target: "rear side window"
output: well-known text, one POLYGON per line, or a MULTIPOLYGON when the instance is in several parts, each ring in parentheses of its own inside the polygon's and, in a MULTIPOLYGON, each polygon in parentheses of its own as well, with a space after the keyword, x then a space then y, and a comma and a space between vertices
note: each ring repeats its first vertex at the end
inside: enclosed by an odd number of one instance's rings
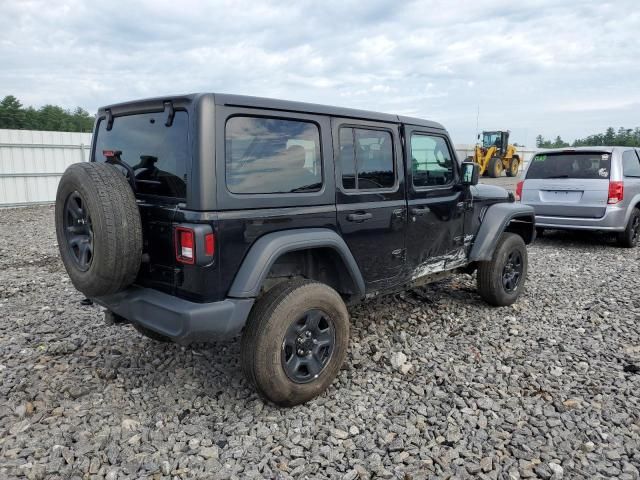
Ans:
POLYGON ((340 152, 339 156, 342 173, 342 185, 345 190, 363 190, 389 188, 393 187, 395 183, 395 175, 392 139, 390 131, 369 129, 349 128, 341 128, 339 137, 340 143, 340 152))
POLYGON ((236 116, 227 120, 225 132, 226 162, 226 183, 229 191, 238 194, 262 194, 316 192, 322 188, 322 172, 320 148, 320 136, 318 126, 314 123, 303 121, 256 117, 236 116))
POLYGON ((413 134, 411 137, 411 155, 413 183, 415 187, 420 187, 446 185, 452 182, 454 178, 454 167, 451 153, 444 138, 436 136, 421 134, 413 134))
POLYGON ((623 152, 622 158, 623 168, 623 175, 629 177, 640 177, 640 161, 635 151, 631 150, 626 150, 628 151, 623 152))
POLYGON ((610 175, 611 157, 610 153, 594 152, 558 152, 560 153, 539 154, 534 156, 532 160, 526 176, 527 179, 559 179, 564 178, 587 179, 608 179, 610 175))
POLYGON ((137 193, 180 198, 186 198, 186 183, 190 154, 188 136, 188 114, 184 111, 176 111, 172 125, 168 127, 165 124, 165 112, 138 114, 115 117, 111 130, 106 130, 106 121, 102 119, 98 125, 94 159, 98 161, 106 161, 103 151, 122 151, 121 159, 135 170, 137 193))

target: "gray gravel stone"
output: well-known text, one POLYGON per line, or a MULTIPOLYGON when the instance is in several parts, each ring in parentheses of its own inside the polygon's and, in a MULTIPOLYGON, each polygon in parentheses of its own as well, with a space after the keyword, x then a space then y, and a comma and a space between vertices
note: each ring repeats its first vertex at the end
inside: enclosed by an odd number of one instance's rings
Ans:
POLYGON ((0 210, 0 384, 1 478, 229 478, 353 478, 483 478, 604 478, 612 476, 638 480, 640 375, 623 371, 624 365, 640 365, 640 301, 637 296, 639 251, 614 248, 607 236, 550 232, 529 248, 529 277, 525 294, 512 307, 490 308, 475 294, 475 277, 462 274, 424 288, 372 300, 351 309, 351 343, 346 364, 328 391, 310 403, 288 410, 263 403, 241 376, 238 342, 183 346, 152 342, 125 325, 105 326, 100 306, 79 304, 83 297, 73 288, 56 253, 52 207, 0 210))

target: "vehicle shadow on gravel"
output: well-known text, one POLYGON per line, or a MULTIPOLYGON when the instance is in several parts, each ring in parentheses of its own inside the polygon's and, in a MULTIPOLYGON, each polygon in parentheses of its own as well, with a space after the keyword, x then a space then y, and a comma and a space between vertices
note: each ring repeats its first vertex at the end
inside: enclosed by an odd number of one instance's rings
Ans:
MULTIPOLYGON (((181 394, 182 401, 192 401, 195 395, 212 399, 244 401, 260 400, 244 378, 240 365, 240 337, 213 343, 200 343, 183 346, 172 343, 162 343, 144 337, 128 326, 113 326, 122 331, 117 334, 117 341, 102 351, 102 363, 97 369, 97 376, 108 384, 116 379, 125 391, 145 390, 149 393, 173 387, 177 384, 186 385, 181 394), (119 345, 124 337, 124 345, 119 345)), ((390 307, 401 312, 407 312, 419 308, 428 313, 418 323, 419 328, 429 330, 431 325, 440 331, 453 332, 458 328, 447 315, 439 313, 444 305, 469 305, 483 302, 475 291, 475 277, 468 275, 459 275, 442 281, 397 294, 381 296, 349 309, 352 331, 350 347, 360 343, 370 330, 395 332, 399 334, 413 330, 417 326, 408 324, 403 314, 390 324, 390 307)), ((349 370, 361 363, 376 363, 373 354, 365 354, 363 358, 354 359, 351 349, 343 370, 349 370)), ((382 361, 386 362, 387 354, 382 361)), ((87 363, 92 363, 87 357, 87 363)))
POLYGON ((572 247, 581 248, 587 246, 620 248, 616 244, 614 235, 609 233, 585 231, 579 231, 545 230, 543 237, 538 236, 534 244, 555 247, 572 247))

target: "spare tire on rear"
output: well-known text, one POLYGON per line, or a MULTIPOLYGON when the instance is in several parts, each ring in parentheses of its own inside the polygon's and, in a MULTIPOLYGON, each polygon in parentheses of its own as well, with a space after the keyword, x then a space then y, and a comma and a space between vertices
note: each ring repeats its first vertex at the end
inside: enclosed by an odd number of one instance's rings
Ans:
POLYGON ((55 217, 57 240, 62 261, 75 288, 87 296, 92 297, 115 293, 127 287, 135 280, 141 263, 142 247, 142 229, 140 215, 134 194, 125 176, 115 167, 108 164, 91 162, 74 164, 68 167, 60 181, 56 195, 55 217))

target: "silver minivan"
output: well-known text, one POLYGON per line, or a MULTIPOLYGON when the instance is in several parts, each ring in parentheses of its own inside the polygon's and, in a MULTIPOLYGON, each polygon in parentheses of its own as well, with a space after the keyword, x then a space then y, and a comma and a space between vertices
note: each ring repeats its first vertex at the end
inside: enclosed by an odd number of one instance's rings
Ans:
POLYGON ((523 180, 517 184, 516 199, 535 208, 538 236, 548 229, 609 231, 615 233, 619 244, 626 247, 633 247, 638 244, 640 233, 640 149, 628 147, 578 147, 539 151, 532 159, 523 174, 523 180))

